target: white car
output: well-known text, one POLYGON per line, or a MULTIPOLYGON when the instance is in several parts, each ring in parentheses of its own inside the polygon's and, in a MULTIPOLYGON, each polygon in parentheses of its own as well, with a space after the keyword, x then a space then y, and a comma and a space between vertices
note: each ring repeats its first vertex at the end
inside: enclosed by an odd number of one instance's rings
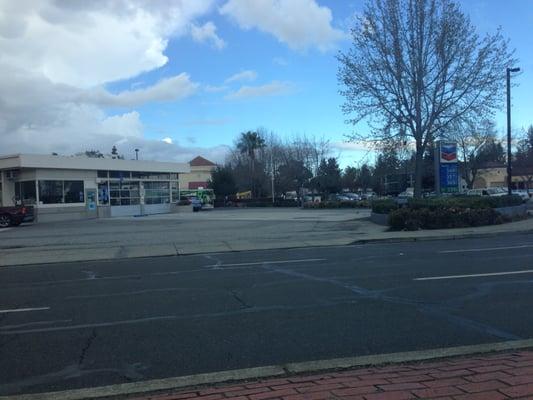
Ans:
POLYGON ((414 189, 412 188, 408 188, 403 192, 402 192, 399 194, 398 195, 399 198, 413 198, 414 196, 414 189))
POLYGON ((505 196, 507 195, 507 191, 503 188, 493 187, 494 188, 476 189, 470 189, 465 193, 469 196, 489 196, 496 197, 505 196))

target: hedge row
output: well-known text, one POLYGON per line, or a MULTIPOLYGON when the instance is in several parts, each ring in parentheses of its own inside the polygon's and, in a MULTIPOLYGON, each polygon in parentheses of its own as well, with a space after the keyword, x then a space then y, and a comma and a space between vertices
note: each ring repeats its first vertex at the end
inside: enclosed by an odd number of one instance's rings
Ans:
POLYGON ((508 218, 501 215, 493 208, 437 208, 433 209, 427 208, 411 208, 405 207, 391 212, 389 215, 389 225, 392 230, 402 230, 435 229, 457 228, 499 224, 508 221, 508 218))
POLYGON ((410 199, 408 202, 408 207, 413 209, 430 208, 428 209, 449 208, 474 209, 497 208, 521 205, 523 202, 522 197, 515 195, 503 196, 498 197, 484 196, 462 196, 440 197, 425 199, 410 199))
POLYGON ((371 204, 372 212, 382 214, 387 214, 390 212, 399 208, 398 204, 392 199, 385 199, 383 200, 375 200, 371 202, 371 204))
MULTIPOLYGON (((520 196, 514 195, 510 196, 493 197, 487 196, 459 196, 441 197, 422 199, 409 199, 406 206, 411 209, 429 209, 433 210, 445 208, 462 209, 480 209, 506 207, 520 205, 523 201, 520 196)), ((376 200, 372 202, 372 212, 377 213, 386 214, 399 208, 398 204, 392 199, 386 199, 384 200, 376 200)))

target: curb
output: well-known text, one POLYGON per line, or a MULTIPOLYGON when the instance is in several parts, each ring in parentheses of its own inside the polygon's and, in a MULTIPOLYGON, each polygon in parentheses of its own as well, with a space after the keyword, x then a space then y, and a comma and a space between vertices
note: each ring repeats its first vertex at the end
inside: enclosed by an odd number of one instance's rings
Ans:
POLYGON ((70 400, 93 399, 145 394, 159 391, 181 389, 190 387, 205 386, 222 383, 292 375, 297 374, 313 373, 330 370, 347 369, 355 367, 370 366, 429 360, 452 357, 529 348, 533 348, 533 339, 527 339, 485 344, 442 348, 365 356, 313 361, 225 371, 137 382, 81 389, 53 392, 7 396, 0 396, 0 400, 70 400))
POLYGON ((480 233, 462 234, 454 234, 439 236, 431 236, 409 237, 387 238, 363 239, 355 240, 348 245, 378 243, 415 242, 420 241, 453 240, 465 239, 472 238, 470 239, 493 237, 506 234, 524 235, 533 233, 533 229, 526 229, 528 230, 495 232, 480 233))

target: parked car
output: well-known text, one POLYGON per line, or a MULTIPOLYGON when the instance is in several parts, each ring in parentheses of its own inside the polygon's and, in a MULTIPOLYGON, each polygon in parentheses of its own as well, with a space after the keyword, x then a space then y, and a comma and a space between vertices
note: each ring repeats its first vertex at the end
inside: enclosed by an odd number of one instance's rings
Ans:
POLYGON ((351 201, 360 201, 362 197, 355 193, 344 193, 343 195, 349 199, 351 201))
POLYGON ((20 205, 22 206, 4 207, 0 207, 0 228, 5 228, 11 226, 17 226, 24 222, 29 222, 33 221, 33 207, 26 206, 20 205))
POLYGON ((338 194, 331 194, 328 196, 328 200, 331 201, 350 201, 354 200, 347 196, 347 194, 340 194, 336 193, 338 194))
POLYGON ((512 190, 512 194, 520 196, 524 202, 529 201, 531 196, 530 195, 527 190, 512 190))
POLYGON ((412 188, 407 188, 407 189, 399 194, 398 195, 399 198, 410 198, 414 197, 414 189, 412 188))
POLYGON ((505 196, 508 194, 506 190, 502 188, 496 187, 492 187, 494 188, 476 189, 470 189, 465 193, 469 196, 489 196, 496 197, 505 196))
POLYGON ((202 208, 202 202, 196 197, 190 197, 189 199, 191 202, 193 208, 193 212, 197 212, 201 210, 202 208))

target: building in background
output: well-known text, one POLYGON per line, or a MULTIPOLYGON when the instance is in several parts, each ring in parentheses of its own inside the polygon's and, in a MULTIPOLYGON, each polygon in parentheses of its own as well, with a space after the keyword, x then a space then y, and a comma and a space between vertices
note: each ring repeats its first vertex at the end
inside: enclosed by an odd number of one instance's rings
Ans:
POLYGON ((27 205, 33 205, 37 221, 55 221, 102 217, 143 215, 172 212, 176 210, 176 204, 179 200, 179 180, 182 174, 190 173, 189 164, 102 158, 70 157, 51 155, 19 154, 8 156, 0 156, 0 205, 11 206, 21 202, 27 205))
POLYGON ((200 156, 198 156, 189 162, 190 168, 190 172, 184 174, 180 176, 180 189, 204 189, 208 187, 208 182, 210 181, 212 172, 216 166, 216 164, 200 156))
MULTIPOLYGON (((478 170, 476 178, 473 184, 473 189, 496 187, 507 187, 507 167, 505 163, 488 162, 480 168, 478 170)), ((533 189, 533 166, 529 168, 513 167, 512 174, 512 189, 533 189)))

